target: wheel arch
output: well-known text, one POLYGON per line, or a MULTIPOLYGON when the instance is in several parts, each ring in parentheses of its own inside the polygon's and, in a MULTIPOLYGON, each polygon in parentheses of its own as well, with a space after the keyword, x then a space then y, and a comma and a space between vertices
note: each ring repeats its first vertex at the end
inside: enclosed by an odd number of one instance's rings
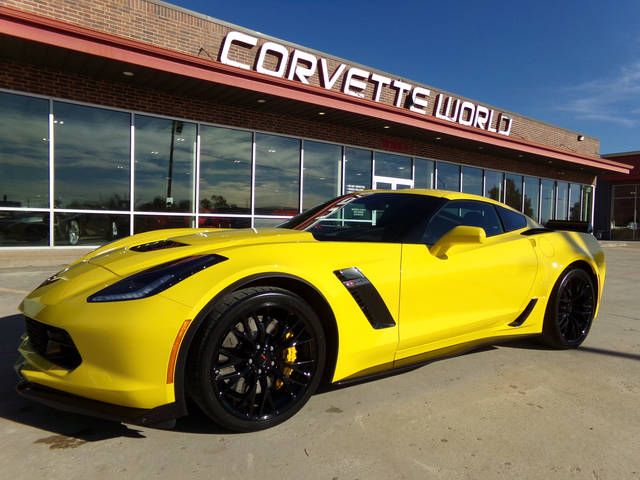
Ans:
POLYGON ((570 264, 566 267, 558 278, 562 277, 562 274, 570 269, 575 268, 583 270, 588 274, 592 281, 593 286, 595 290, 595 300, 598 304, 599 294, 599 286, 598 277, 593 267, 585 260, 576 260, 570 264))
POLYGON ((186 400, 186 371, 188 358, 198 334, 216 303, 226 296, 244 288, 269 286, 285 289, 297 295, 307 302, 318 315, 323 326, 326 340, 327 351, 325 368, 322 377, 321 383, 329 383, 335 370, 338 351, 338 331, 335 316, 329 303, 321 292, 314 286, 302 278, 292 275, 279 272, 268 272, 249 276, 237 281, 223 289, 208 302, 192 321, 181 343, 176 362, 174 383, 175 401, 181 416, 187 415, 186 400))

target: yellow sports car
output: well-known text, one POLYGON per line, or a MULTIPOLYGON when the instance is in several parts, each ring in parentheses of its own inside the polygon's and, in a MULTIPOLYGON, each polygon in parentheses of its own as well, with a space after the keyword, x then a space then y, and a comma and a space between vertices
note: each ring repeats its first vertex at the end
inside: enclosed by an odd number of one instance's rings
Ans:
POLYGON ((501 203, 472 195, 434 190, 364 191, 343 196, 307 211, 273 229, 214 230, 184 229, 155 231, 124 238, 97 249, 44 282, 21 302, 26 325, 16 370, 21 378, 19 393, 59 409, 144 425, 169 424, 187 413, 188 397, 219 425, 235 431, 259 430, 278 424, 299 411, 321 382, 346 382, 467 350, 480 344, 533 334, 555 348, 577 347, 585 338, 598 309, 605 275, 604 255, 597 241, 589 234, 549 230, 501 203))

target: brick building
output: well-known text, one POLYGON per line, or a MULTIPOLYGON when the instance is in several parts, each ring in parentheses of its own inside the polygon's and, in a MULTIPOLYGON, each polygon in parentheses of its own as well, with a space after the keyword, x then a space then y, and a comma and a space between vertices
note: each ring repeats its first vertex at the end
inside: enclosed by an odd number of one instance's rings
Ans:
POLYGON ((270 37, 156 0, 0 0, 0 247, 96 245, 112 238, 157 228, 181 226, 270 227, 311 206, 339 194, 369 188, 440 188, 475 193, 499 199, 541 221, 574 219, 591 223, 596 174, 629 172, 629 166, 615 159, 599 158, 599 140, 403 78, 270 37))

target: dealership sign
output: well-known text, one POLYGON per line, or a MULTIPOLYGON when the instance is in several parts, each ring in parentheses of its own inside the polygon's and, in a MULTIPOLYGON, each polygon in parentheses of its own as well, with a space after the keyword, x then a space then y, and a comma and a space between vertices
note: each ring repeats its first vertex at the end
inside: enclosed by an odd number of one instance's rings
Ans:
POLYGON ((439 119, 508 136, 511 132, 512 120, 510 116, 478 104, 440 93, 432 97, 429 89, 362 69, 341 64, 331 72, 327 60, 297 49, 290 52, 288 48, 275 42, 265 42, 255 53, 253 49, 258 44, 259 38, 240 32, 232 31, 225 38, 220 53, 220 61, 225 64, 249 70, 253 69, 262 74, 309 84, 312 77, 317 77, 319 85, 328 90, 332 90, 338 85, 343 93, 364 99, 368 84, 373 84, 373 90, 368 98, 379 103, 383 89, 391 89, 394 93, 394 105, 420 114, 434 116, 439 119), (274 68, 267 60, 268 56, 278 58, 274 68), (236 55, 231 55, 232 48, 236 55), (252 59, 251 63, 244 63, 252 59))

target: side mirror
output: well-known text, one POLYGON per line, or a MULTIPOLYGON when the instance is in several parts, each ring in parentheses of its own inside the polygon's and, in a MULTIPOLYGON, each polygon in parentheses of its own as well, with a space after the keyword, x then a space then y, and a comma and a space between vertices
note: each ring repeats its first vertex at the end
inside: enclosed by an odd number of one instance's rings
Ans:
POLYGON ((469 226, 459 225, 448 232, 439 239, 430 249, 430 253, 435 256, 441 258, 447 258, 447 251, 451 248, 457 245, 472 244, 483 244, 486 240, 486 234, 483 228, 469 226))

